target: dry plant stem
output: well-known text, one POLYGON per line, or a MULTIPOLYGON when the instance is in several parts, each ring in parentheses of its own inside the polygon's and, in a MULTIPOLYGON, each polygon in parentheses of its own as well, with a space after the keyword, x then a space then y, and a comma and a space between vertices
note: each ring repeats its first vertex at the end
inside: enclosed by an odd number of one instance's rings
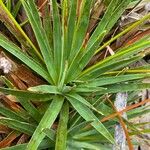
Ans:
POLYGON ((123 114, 121 113, 126 112, 140 106, 145 104, 146 103, 150 102, 150 99, 146 99, 141 102, 130 106, 128 106, 124 109, 120 111, 115 113, 103 118, 103 119, 99 121, 104 122, 108 120, 112 119, 117 116, 119 115, 117 114, 123 114))
POLYGON ((49 0, 45 0, 41 5, 42 6, 39 6, 38 10, 40 11, 46 4, 48 1, 49 0))
POLYGON ((10 133, 6 138, 4 138, 0 143, 0 148, 4 148, 5 147, 10 146, 10 145, 13 141, 14 140, 16 139, 17 135, 15 132, 10 133))

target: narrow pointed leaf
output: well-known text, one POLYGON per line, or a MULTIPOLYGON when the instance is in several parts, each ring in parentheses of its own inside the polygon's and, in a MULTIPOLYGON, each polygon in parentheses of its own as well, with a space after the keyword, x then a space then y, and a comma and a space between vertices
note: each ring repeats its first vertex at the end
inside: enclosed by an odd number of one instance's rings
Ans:
POLYGON ((25 109, 32 117, 34 119, 38 122, 40 122, 42 116, 36 107, 29 101, 31 99, 27 99, 25 96, 25 98, 21 97, 18 97, 18 100, 20 103, 25 109))
POLYGON ((36 86, 28 88, 29 91, 37 92, 44 93, 57 94, 61 94, 56 86, 46 85, 38 85, 40 86, 36 86))
POLYGON ((126 47, 122 49, 121 49, 114 55, 107 58, 102 61, 101 61, 94 65, 88 68, 84 71, 83 72, 82 74, 86 74, 86 73, 91 71, 97 68, 100 68, 101 66, 105 67, 103 66, 106 65, 113 63, 118 60, 131 56, 135 54, 136 54, 141 51, 141 49, 147 48, 150 47, 150 42, 148 37, 146 35, 146 37, 134 44, 126 47), (147 38, 147 42, 146 40, 147 38))
POLYGON ((124 92, 133 91, 141 90, 145 89, 149 89, 150 88, 150 84, 148 83, 136 83, 138 84, 134 83, 128 83, 124 84, 120 84, 116 85, 118 84, 113 85, 109 85, 108 88, 106 85, 107 89, 107 90, 99 92, 99 94, 112 93, 124 92))
POLYGON ((45 32, 42 26, 42 23, 40 19, 38 11, 35 4, 33 0, 28 1, 24 0, 21 0, 22 3, 26 12, 31 25, 34 32, 40 48, 42 54, 47 67, 47 69, 52 79, 53 83, 56 83, 56 79, 57 77, 56 72, 54 66, 55 66, 53 60, 52 51, 48 40, 45 32), (43 39, 45 40, 40 40, 43 39))
MULTIPOLYGON (((130 2, 132 0, 122 0, 124 1, 116 0, 111 0, 111 1, 108 7, 106 12, 105 13, 105 14, 102 19, 99 23, 98 26, 94 32, 89 40, 88 45, 89 48, 92 44, 94 40, 95 41, 98 36, 101 32, 102 31, 106 30, 106 32, 107 30, 106 35, 114 25, 116 22, 120 17, 124 11, 124 10, 130 2), (112 17, 113 15, 113 19, 111 19, 112 17)), ((99 45, 102 41, 102 38, 100 42, 99 45)))
POLYGON ((54 59, 56 67, 56 70, 59 75, 60 75, 60 69, 59 71, 60 67, 63 53, 62 45, 62 41, 61 36, 62 36, 61 29, 60 17, 58 8, 57 4, 58 4, 56 0, 52 0, 51 2, 52 4, 52 8, 53 14, 52 12, 53 20, 53 33, 54 49, 54 59))
POLYGON ((95 120, 90 120, 92 121, 85 121, 79 124, 68 130, 68 134, 72 135, 73 136, 77 133, 79 132, 88 125, 89 125, 95 120))
POLYGON ((17 113, 9 109, 4 107, 5 106, 0 106, 0 114, 8 118, 20 121, 25 121, 25 119, 17 113))
POLYGON ((51 80, 49 74, 48 74, 46 69, 39 63, 32 58, 28 56, 20 50, 20 48, 10 41, 3 35, 0 32, 0 46, 1 46, 7 51, 16 57, 29 67, 34 71, 44 78, 45 79, 50 82, 51 82, 51 80))
POLYGON ((142 79, 150 77, 150 73, 146 73, 144 74, 136 74, 122 75, 110 77, 100 77, 100 78, 89 81, 86 82, 78 86, 78 87, 82 86, 80 87, 85 86, 94 87, 108 85, 117 83, 124 82, 132 80, 132 81, 135 80, 142 79))
POLYGON ((60 111, 64 101, 64 98, 62 97, 56 96, 53 100, 48 108, 45 113, 39 124, 31 138, 27 146, 26 150, 33 150, 37 149, 45 136, 45 134, 41 131, 46 128, 50 128, 54 122, 60 111))
POLYGON ((89 62, 94 54, 95 52, 97 43, 99 43, 99 41, 104 35, 105 31, 101 33, 96 40, 91 46, 92 47, 86 48, 82 48, 79 50, 80 52, 76 54, 76 55, 73 59, 70 66, 69 66, 67 79, 68 83, 71 79, 74 79, 78 74, 79 76, 79 74, 89 62), (76 70, 75 72, 73 71, 76 70))
POLYGON ((18 97, 24 98, 24 97, 28 99, 34 100, 47 99, 45 100, 50 99, 51 99, 51 95, 48 93, 40 93, 28 91, 19 90, 4 88, 0 87, 0 92, 2 92, 6 94, 10 94, 15 96, 18 97))
POLYGON ((113 63, 111 63, 108 65, 104 65, 101 67, 97 67, 93 69, 89 72, 88 71, 88 70, 84 72, 83 73, 80 77, 79 79, 84 80, 89 80, 93 78, 93 79, 98 77, 106 72, 111 71, 113 71, 119 69, 123 69, 123 67, 125 67, 141 59, 143 56, 136 56, 128 59, 124 59, 120 61, 117 61, 113 63))
POLYGON ((66 150, 67 142, 67 127, 69 116, 69 107, 68 102, 65 102, 60 113, 60 117, 58 126, 56 138, 56 142, 55 149, 60 150, 66 150))
POLYGON ((0 149, 2 150, 25 150, 25 149, 27 145, 28 144, 20 144, 13 146, 0 149))
MULTIPOLYGON (((20 26, 16 21, 12 15, 9 11, 5 6, 2 1, 3 0, 0 0, 0 21, 1 19, 3 23, 4 22, 8 29, 17 39, 25 48, 28 52, 29 53, 40 62, 43 62, 43 59, 41 55, 38 51, 34 44, 31 41, 20 26)), ((19 1, 18 2, 19 4, 19 1)))
POLYGON ((45 133, 45 134, 48 138, 54 142, 55 142, 56 138, 56 131, 52 130, 54 129, 45 128, 44 130, 43 128, 43 133, 45 133))
POLYGON ((76 54, 77 53, 78 53, 84 41, 84 40, 88 26, 90 15, 90 11, 93 1, 94 0, 83 0, 81 3, 81 7, 80 12, 77 23, 75 29, 75 33, 74 33, 72 45, 69 58, 69 63, 70 63, 76 54))
POLYGON ((18 121, 13 119, 2 117, 0 117, 0 124, 3 125, 7 126, 12 129, 14 129, 21 132, 22 134, 22 132, 29 135, 32 135, 34 131, 36 128, 36 126, 35 126, 30 123, 31 124, 24 122, 18 121))
POLYGON ((79 101, 80 102, 84 105, 88 107, 98 113, 102 115, 103 115, 103 113, 95 108, 93 105, 88 102, 88 101, 78 94, 74 93, 70 93, 72 94, 67 94, 66 96, 69 100, 69 98, 73 98, 75 101, 79 101))
POLYGON ((75 100, 76 99, 71 98, 67 98, 69 101, 80 115, 87 121, 95 120, 93 121, 94 122, 90 124, 101 134, 105 137, 112 143, 114 143, 114 139, 113 138, 109 132, 99 120, 88 107, 84 105, 80 102, 75 100))
POLYGON ((76 13, 77 9, 77 0, 71 0, 70 3, 70 8, 68 22, 68 30, 67 35, 68 33, 67 38, 68 43, 67 46, 67 57, 66 55, 67 59, 70 54, 71 47, 72 45, 73 37, 75 29, 75 27, 77 19, 76 13))

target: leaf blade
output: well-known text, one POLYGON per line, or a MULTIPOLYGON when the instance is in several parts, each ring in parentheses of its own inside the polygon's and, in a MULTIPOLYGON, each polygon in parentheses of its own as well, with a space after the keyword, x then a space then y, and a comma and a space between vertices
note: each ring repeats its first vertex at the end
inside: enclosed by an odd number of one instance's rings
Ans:
POLYGON ((45 136, 45 134, 41 131, 45 128, 50 128, 55 120, 60 111, 63 104, 64 99, 65 98, 61 97, 56 96, 51 103, 49 107, 46 111, 38 126, 35 131, 31 138, 31 139, 28 144, 26 149, 29 150, 33 150, 37 149, 39 145, 45 136), (50 114, 52 115, 49 115, 50 114))
POLYGON ((101 134, 105 137, 112 143, 114 143, 114 139, 113 138, 106 128, 104 126, 99 120, 92 112, 88 107, 82 104, 82 103, 71 98, 67 98, 68 100, 80 115, 87 121, 95 120, 93 121, 94 122, 90 124, 101 134))

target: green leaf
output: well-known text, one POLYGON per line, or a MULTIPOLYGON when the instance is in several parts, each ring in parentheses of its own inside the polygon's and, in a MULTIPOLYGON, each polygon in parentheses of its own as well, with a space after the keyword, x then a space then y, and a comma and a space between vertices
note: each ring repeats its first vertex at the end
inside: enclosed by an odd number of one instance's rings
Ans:
POLYGON ((8 118, 13 119, 19 121, 23 121, 21 122, 25 121, 25 119, 17 113, 9 109, 4 107, 5 106, 0 106, 0 114, 8 118))
POLYGON ((26 12, 30 23, 34 32, 40 48, 42 54, 44 59, 45 64, 46 62, 47 69, 52 79, 53 83, 57 83, 56 82, 57 75, 54 67, 55 65, 54 66, 52 51, 48 40, 45 32, 42 26, 42 23, 40 19, 39 14, 34 1, 32 0, 28 1, 24 0, 21 0, 23 6, 26 12))
MULTIPOLYGON (((115 24, 122 14, 127 6, 130 2, 132 0, 121 0, 123 1, 117 0, 112 0, 107 9, 105 13, 105 14, 102 19, 99 23, 97 27, 89 40, 88 45, 89 48, 95 40, 96 40, 98 36, 101 32, 102 31, 106 30, 107 31, 106 34, 108 33, 115 24)), ((99 44, 97 46, 102 42, 102 38, 100 42, 99 40, 99 44)))
POLYGON ((124 48, 119 49, 119 50, 116 54, 106 58, 103 60, 88 68, 83 71, 80 76, 82 76, 97 69, 101 67, 103 67, 107 65, 111 65, 111 64, 116 62, 117 61, 130 57, 133 55, 134 55, 140 52, 141 50, 142 49, 150 47, 150 41, 148 36, 147 36, 143 38, 139 41, 131 45, 124 48))
POLYGON ((88 107, 98 113, 102 115, 104 114, 102 112, 97 110, 93 105, 88 102, 88 101, 78 94, 74 93, 70 93, 72 94, 66 94, 66 98, 70 99, 71 98, 75 100, 75 101, 79 101, 80 102, 84 105, 88 107))
MULTIPOLYGON (((27 146, 27 142, 26 144, 18 144, 14 146, 3 148, 0 150, 25 150, 27 146)), ((39 150, 41 149, 45 149, 54 147, 53 143, 51 143, 49 139, 44 139, 40 145, 39 146, 39 150)))
POLYGON ((74 90, 75 92, 80 93, 92 93, 104 90, 106 89, 102 87, 93 87, 95 86, 92 87, 88 86, 84 85, 86 86, 83 85, 81 86, 77 86, 74 90))
POLYGON ((9 31, 16 37, 18 41, 22 44, 26 51, 33 56, 34 59, 35 57, 37 61, 38 59, 38 61, 43 63, 43 59, 41 55, 35 46, 25 33, 18 23, 17 22, 9 11, 5 6, 2 1, 3 0, 0 0, 0 14, 2 14, 4 15, 0 15, 0 21, 1 19, 3 23, 4 22, 9 31))
POLYGON ((30 123, 23 122, 21 121, 16 121, 18 120, 2 117, 0 117, 0 124, 3 125, 8 126, 8 127, 16 130, 22 133, 22 132, 29 135, 32 135, 34 131, 36 128, 36 126, 35 126, 30 123))
POLYGON ((108 33, 115 24, 121 16, 131 1, 132 0, 124 0, 120 1, 120 0, 119 1, 115 9, 111 15, 109 16, 110 18, 113 17, 113 19, 110 19, 108 22, 107 26, 106 27, 106 31, 108 31, 108 33))
POLYGON ((68 44, 67 45, 67 49, 66 56, 67 54, 66 58, 68 58, 69 57, 72 44, 74 32, 75 31, 75 27, 77 19, 76 10, 77 12, 77 2, 79 1, 75 0, 70 0, 70 8, 68 22, 68 30, 67 35, 68 33, 67 38, 68 43, 67 41, 68 44))
POLYGON ((25 150, 25 149, 27 145, 28 144, 17 144, 17 145, 9 147, 3 148, 0 149, 2 150, 25 150))
POLYGON ((56 133, 53 129, 45 128, 44 130, 43 128, 43 133, 45 133, 45 134, 48 138, 54 142, 55 142, 56 138, 56 133))
POLYGON ((121 75, 109 77, 100 77, 96 79, 85 82, 84 83, 79 85, 78 87, 83 86, 94 87, 108 85, 122 82, 131 81, 135 80, 142 79, 150 77, 150 73, 146 73, 144 74, 137 74, 121 75))
POLYGON ((17 97, 24 98, 25 96, 26 99, 37 100, 37 101, 43 99, 43 101, 46 100, 50 100, 51 96, 49 93, 40 93, 28 91, 19 90, 4 88, 0 87, 0 92, 2 92, 6 94, 11 94, 17 97))
POLYGON ((87 106, 76 100, 72 98, 67 97, 68 100, 80 115, 87 121, 95 120, 93 121, 94 122, 90 124, 101 134, 105 137, 112 143, 114 143, 114 140, 112 136, 109 132, 99 120, 87 106))
POLYGON ((80 52, 79 51, 82 45, 87 31, 90 15, 90 11, 93 1, 94 0, 83 0, 81 3, 80 13, 78 18, 76 26, 74 32, 73 38, 72 45, 69 58, 69 63, 70 65, 70 61, 71 63, 73 59, 76 54, 80 52))
POLYGON ((87 143, 89 142, 84 142, 80 141, 82 142, 78 141, 69 141, 69 146, 70 146, 69 150, 72 150, 73 147, 73 150, 83 149, 92 150, 109 150, 112 148, 109 146, 97 143, 91 143, 93 142, 89 143, 91 142, 87 143))
POLYGON ((21 7, 21 1, 19 0, 13 8, 12 13, 12 14, 14 17, 15 19, 21 7))
POLYGON ((60 117, 58 126, 57 130, 56 141, 55 149, 58 150, 66 150, 67 140, 67 127, 69 116, 69 107, 68 102, 65 102, 60 113, 60 117))
POLYGON ((94 120, 90 120, 92 121, 85 121, 80 123, 76 125, 72 128, 71 127, 68 131, 68 135, 69 134, 73 136, 77 133, 81 133, 79 132, 84 128, 88 126, 86 125, 90 125, 94 120))
POLYGON ((28 88, 29 91, 37 92, 44 93, 57 94, 61 94, 56 86, 46 85, 38 85, 40 86, 36 86, 28 88))
POLYGON ((19 47, 10 41, 3 35, 0 32, 0 46, 1 46, 7 51, 16 57, 24 63, 34 71, 37 73, 49 82, 51 82, 51 79, 48 73, 47 74, 47 70, 39 63, 31 57, 27 56, 26 54, 21 51, 19 47))
POLYGON ((86 73, 86 71, 84 72, 83 70, 83 75, 82 73, 80 77, 79 75, 79 80, 85 80, 83 81, 88 80, 90 80, 98 77, 106 72, 111 71, 113 71, 119 69, 123 69, 123 67, 125 67, 131 64, 132 63, 137 61, 141 59, 143 56, 135 56, 133 57, 128 59, 124 59, 120 61, 117 61, 113 63, 111 63, 107 65, 102 65, 102 67, 96 67, 96 66, 92 68, 89 72, 88 69, 86 73))
POLYGON ((127 115, 129 119, 132 119, 139 116, 141 117, 143 115, 150 113, 150 111, 149 106, 141 106, 141 107, 131 110, 127 112, 127 115))
MULTIPOLYGON (((120 0, 111 0, 111 2, 108 7, 102 19, 99 23, 97 27, 90 38, 88 42, 87 47, 91 47, 91 45, 95 42, 97 38, 101 33, 102 31, 106 30, 106 26, 110 20, 111 16, 111 15, 114 11, 118 4, 118 1, 120 0)), ((97 43, 96 47, 99 45, 102 40, 102 39, 98 42, 100 43, 97 43)))
POLYGON ((18 97, 18 100, 20 103, 25 109, 33 118, 34 119, 38 122, 40 122, 41 118, 42 118, 42 114, 40 114, 39 110, 29 101, 30 100, 25 97, 23 98, 24 97, 20 97, 22 98, 18 97))
POLYGON ((49 8, 48 2, 47 2, 44 7, 43 10, 44 8, 43 12, 44 10, 44 15, 42 16, 43 22, 43 27, 46 33, 47 38, 49 42, 51 48, 53 51, 53 39, 52 24, 51 22, 52 20, 49 8))
POLYGON ((11 5, 11 0, 7 0, 6 5, 7 9, 10 11, 11 11, 12 3, 11 5))
POLYGON ((59 11, 57 5, 57 1, 55 0, 53 0, 51 1, 52 5, 52 10, 53 14, 52 12, 53 20, 53 33, 54 49, 54 62, 56 66, 56 70, 58 74, 59 75, 60 75, 60 71, 62 71, 61 68, 62 67, 61 63, 63 56, 62 40, 61 35, 62 37, 61 28, 60 18, 59 14, 60 16, 59 11))
POLYGON ((106 86, 107 90, 99 92, 98 94, 114 93, 122 92, 135 91, 139 90, 148 89, 150 88, 150 84, 148 83, 126 83, 122 84, 118 84, 117 86, 117 84, 106 86))
POLYGON ((11 81, 9 80, 4 76, 0 76, 0 81, 1 79, 3 83, 4 82, 7 87, 12 89, 15 88, 15 87, 11 81))
POLYGON ((120 37, 127 33, 131 30, 135 28, 146 20, 150 18, 150 14, 148 14, 143 17, 143 18, 129 26, 129 27, 125 29, 121 32, 115 36, 110 39, 110 40, 105 43, 104 44, 104 45, 99 48, 96 52, 97 53, 107 46, 109 45, 114 41, 120 37))
POLYGON ((71 81, 71 79, 74 79, 78 74, 79 76, 79 74, 89 62, 94 54, 95 52, 97 43, 99 43, 99 41, 104 35, 105 31, 103 31, 98 37, 91 47, 87 48, 82 48, 79 50, 80 52, 76 54, 76 55, 73 59, 69 67, 68 71, 67 82, 71 81), (73 71, 76 70, 75 72, 73 71))
POLYGON ((39 124, 31 138, 27 146, 26 150, 33 150, 37 149, 41 142, 45 136, 45 134, 41 131, 46 128, 50 128, 54 122, 60 111, 64 101, 64 98, 60 96, 56 96, 53 100, 48 108, 45 113, 39 124))

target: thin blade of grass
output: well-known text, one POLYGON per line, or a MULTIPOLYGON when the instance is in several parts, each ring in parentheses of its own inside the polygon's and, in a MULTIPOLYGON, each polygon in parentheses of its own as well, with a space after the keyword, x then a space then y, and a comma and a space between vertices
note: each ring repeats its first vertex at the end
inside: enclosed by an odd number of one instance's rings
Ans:
MULTIPOLYGON (((106 26, 108 23, 110 19, 111 14, 113 13, 118 4, 118 1, 120 0, 111 0, 111 1, 102 19, 99 23, 96 29, 90 38, 88 42, 87 47, 91 47, 91 45, 95 42, 93 41, 97 41, 96 40, 99 35, 100 33, 101 35, 101 31, 104 31, 106 26)), ((100 42, 102 39, 99 41, 99 43, 97 43, 96 47, 97 47, 100 42)))
POLYGON ((58 68, 60 70, 59 73, 60 74, 59 77, 59 85, 58 85, 61 89, 62 87, 62 86, 64 83, 66 77, 66 73, 68 68, 67 52, 68 52, 67 48, 68 42, 68 32, 67 34, 68 30, 68 25, 67 27, 68 21, 68 17, 69 5, 69 1, 67 0, 63 0, 62 3, 62 42, 61 53, 60 64, 58 68))
POLYGON ((15 18, 16 18, 19 11, 21 7, 21 1, 20 0, 15 4, 17 5, 13 6, 12 14, 14 17, 15 18))
POLYGON ((72 128, 71 127, 68 131, 68 135, 69 134, 73 136, 77 133, 81 131, 80 130, 84 129, 86 127, 91 124, 94 120, 90 120, 92 121, 85 121, 77 125, 72 128))
MULTIPOLYGON (((108 33, 114 25, 120 17, 124 11, 126 7, 127 7, 131 0, 122 0, 124 1, 116 0, 112 0, 108 7, 106 12, 102 19, 98 25, 98 26, 92 35, 88 42, 87 46, 90 47, 94 41, 95 41, 97 37, 101 32, 102 31, 106 30, 105 36, 108 33), (113 16, 113 20, 112 18, 113 16)), ((102 42, 102 38, 99 42, 100 43, 96 46, 98 47, 98 45, 102 42)))
POLYGON ((50 46, 52 50, 54 49, 53 44, 53 36, 52 33, 53 35, 52 29, 52 25, 51 21, 52 21, 50 12, 51 14, 51 11, 49 9, 48 0, 47 1, 44 7, 43 23, 43 27, 46 33, 47 38, 49 42, 50 46))
POLYGON ((25 149, 27 145, 28 144, 20 144, 13 146, 0 149, 2 150, 25 150, 25 149))

